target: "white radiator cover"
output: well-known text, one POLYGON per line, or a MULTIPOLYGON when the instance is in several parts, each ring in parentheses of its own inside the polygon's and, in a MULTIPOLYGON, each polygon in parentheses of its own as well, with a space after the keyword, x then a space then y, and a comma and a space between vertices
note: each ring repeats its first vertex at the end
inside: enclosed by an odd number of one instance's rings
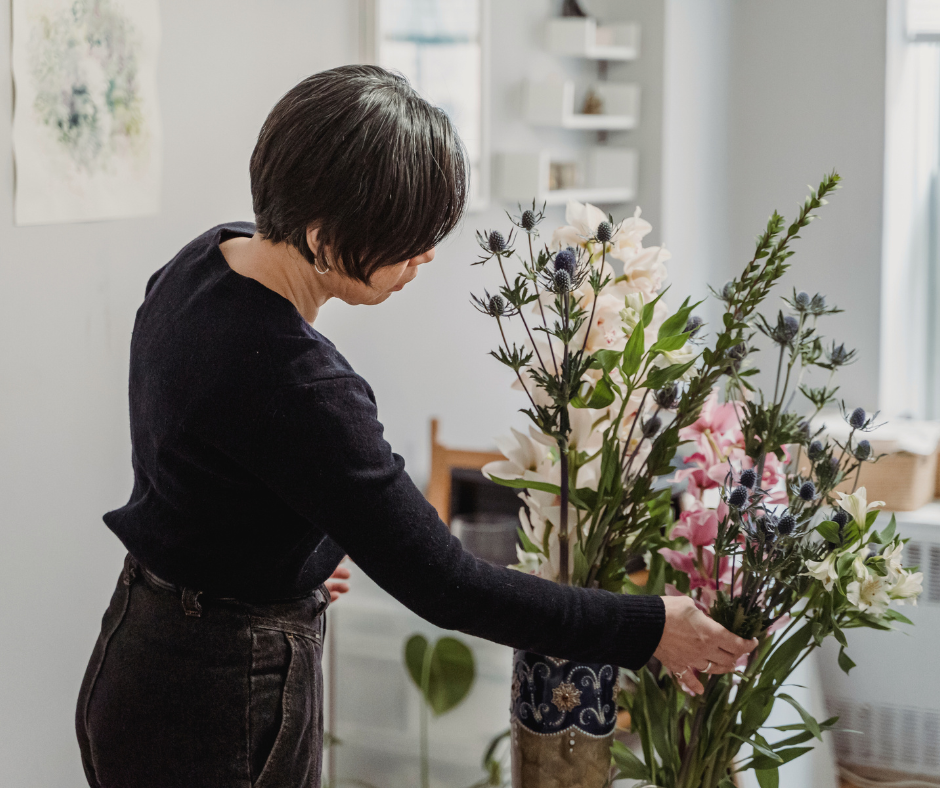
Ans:
MULTIPOLYGON (((865 629, 847 630, 848 655, 858 664, 847 677, 837 665, 838 646, 830 640, 825 644, 820 662, 827 704, 831 714, 840 716, 839 728, 855 730, 861 733, 835 733, 836 756, 842 764, 876 767, 908 773, 940 777, 940 654, 940 501, 913 512, 896 513, 900 535, 910 540, 905 547, 905 565, 918 565, 924 574, 923 592, 916 607, 909 605, 899 608, 915 625, 897 625, 898 632, 889 633, 865 629)), ((880 526, 887 523, 885 514, 878 518, 880 526)))

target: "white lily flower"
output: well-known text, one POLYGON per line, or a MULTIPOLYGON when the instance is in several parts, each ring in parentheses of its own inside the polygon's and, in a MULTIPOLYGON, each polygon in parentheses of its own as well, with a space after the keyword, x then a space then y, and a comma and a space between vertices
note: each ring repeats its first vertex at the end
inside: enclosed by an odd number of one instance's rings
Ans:
POLYGON ((836 567, 836 553, 830 553, 827 557, 820 561, 806 561, 807 571, 802 574, 811 576, 823 583, 825 590, 830 591, 833 587, 839 576, 836 567))
POLYGON ((518 544, 516 548, 518 563, 514 568, 530 574, 537 574, 543 559, 541 555, 527 552, 518 544))
POLYGON ((625 306, 620 313, 620 319, 631 334, 640 321, 645 303, 645 299, 642 292, 630 293, 625 296, 625 306))
POLYGON ((882 553, 890 581, 896 581, 904 573, 902 559, 903 545, 899 540, 882 553))
POLYGON ((550 246, 554 249, 559 249, 567 246, 588 248, 591 244, 587 241, 594 236, 599 224, 609 219, 605 213, 593 205, 572 200, 567 203, 565 216, 567 225, 556 229, 553 233, 550 246))
MULTIPOLYGON (((697 355, 695 349, 687 342, 682 347, 672 351, 667 351, 657 356, 653 363, 655 366, 664 368, 676 364, 685 364, 694 359, 697 355)), ((696 375, 697 371, 694 364, 678 379, 686 381, 693 379, 696 375)))
POLYGON ((860 487, 854 493, 850 495, 837 491, 837 493, 840 497, 839 506, 844 510, 851 515, 860 528, 864 528, 866 523, 867 513, 872 510, 884 505, 884 501, 876 501, 869 504, 867 501, 867 492, 865 487, 860 487))
POLYGON ((511 428, 513 438, 501 437, 496 439, 496 445, 507 459, 503 461, 495 461, 487 464, 481 469, 483 474, 489 477, 495 477, 509 480, 522 478, 526 471, 537 471, 546 458, 546 452, 544 448, 534 441, 527 435, 511 428))
POLYGON ((846 586, 846 595, 848 599, 858 610, 880 616, 886 611, 890 604, 890 598, 888 593, 889 585, 886 578, 872 572, 863 565, 863 572, 856 574, 856 579, 846 586))
POLYGON ((906 571, 902 571, 899 577, 889 590, 889 594, 891 598, 896 600, 899 605, 903 605, 909 600, 913 606, 917 606, 917 598, 923 591, 922 583, 923 579, 923 572, 918 572, 914 573, 906 571))

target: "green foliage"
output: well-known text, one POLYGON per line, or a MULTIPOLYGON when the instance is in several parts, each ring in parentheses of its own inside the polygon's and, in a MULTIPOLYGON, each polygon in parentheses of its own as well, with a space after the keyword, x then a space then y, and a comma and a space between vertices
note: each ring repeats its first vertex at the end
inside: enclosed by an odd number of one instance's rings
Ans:
POLYGON ((404 659, 409 675, 422 694, 424 700, 436 716, 442 715, 454 708, 468 695, 475 678, 475 666, 472 652, 463 642, 451 637, 441 637, 432 649, 424 635, 416 634, 408 639, 405 646, 404 659))

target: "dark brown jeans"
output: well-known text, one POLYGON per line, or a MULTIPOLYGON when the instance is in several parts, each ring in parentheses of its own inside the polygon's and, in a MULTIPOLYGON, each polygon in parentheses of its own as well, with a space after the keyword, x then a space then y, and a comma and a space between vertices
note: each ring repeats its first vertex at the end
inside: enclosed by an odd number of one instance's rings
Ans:
POLYGON ((254 605, 229 598, 211 598, 190 589, 181 589, 155 577, 128 553, 84 677, 76 710, 76 729, 86 776, 93 788, 319 788, 322 747, 322 645, 329 594, 322 586, 307 597, 254 605))

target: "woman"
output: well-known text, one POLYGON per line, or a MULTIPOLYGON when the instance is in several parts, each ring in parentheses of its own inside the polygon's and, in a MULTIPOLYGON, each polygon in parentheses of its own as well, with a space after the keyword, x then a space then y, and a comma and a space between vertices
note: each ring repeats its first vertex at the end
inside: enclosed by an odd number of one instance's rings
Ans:
POLYGON ((638 667, 654 655, 700 692, 693 669, 726 672, 753 646, 714 623, 686 598, 636 597, 562 586, 478 560, 464 551, 405 473, 402 459, 384 442, 372 390, 329 341, 312 327, 321 306, 334 297, 351 304, 378 304, 406 286, 434 256, 434 246, 459 223, 467 198, 465 150, 444 113, 422 100, 403 78, 372 66, 348 66, 310 76, 285 95, 272 110, 261 131, 249 167, 256 225, 237 222, 215 227, 190 243, 148 281, 131 342, 130 395, 134 487, 128 504, 103 518, 129 551, 80 692, 76 722, 88 782, 95 787, 319 786, 322 726, 320 658, 328 591, 323 585, 346 553, 383 588, 418 614, 439 626, 555 656, 638 667))

